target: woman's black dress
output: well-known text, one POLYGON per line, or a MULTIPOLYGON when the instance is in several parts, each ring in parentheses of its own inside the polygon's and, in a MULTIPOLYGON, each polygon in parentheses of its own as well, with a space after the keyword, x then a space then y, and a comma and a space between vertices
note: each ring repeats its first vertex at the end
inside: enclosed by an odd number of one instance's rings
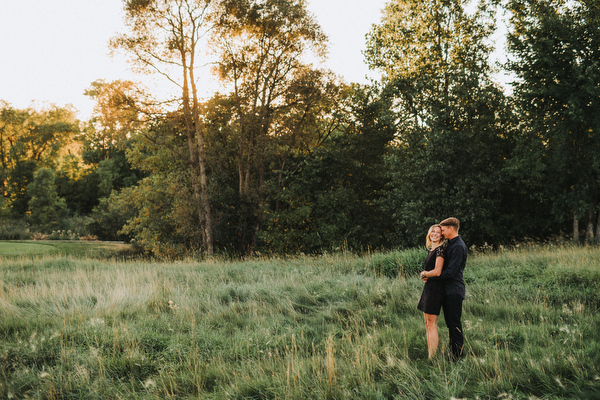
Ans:
MULTIPOLYGON (((444 294, 443 281, 428 279, 425 283, 422 294, 417 307, 421 311, 427 314, 439 315, 444 294)), ((425 260, 424 271, 430 271, 435 269, 436 258, 441 257, 445 259, 445 245, 442 245, 428 252, 428 254, 425 260)))

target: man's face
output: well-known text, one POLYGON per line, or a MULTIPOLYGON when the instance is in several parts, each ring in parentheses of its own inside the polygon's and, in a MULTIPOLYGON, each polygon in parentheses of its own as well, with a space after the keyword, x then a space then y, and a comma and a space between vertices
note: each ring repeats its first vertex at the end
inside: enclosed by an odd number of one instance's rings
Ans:
POLYGON ((447 237, 451 237, 452 235, 452 231, 453 231, 452 227, 448 226, 441 226, 442 235, 446 238, 447 237))

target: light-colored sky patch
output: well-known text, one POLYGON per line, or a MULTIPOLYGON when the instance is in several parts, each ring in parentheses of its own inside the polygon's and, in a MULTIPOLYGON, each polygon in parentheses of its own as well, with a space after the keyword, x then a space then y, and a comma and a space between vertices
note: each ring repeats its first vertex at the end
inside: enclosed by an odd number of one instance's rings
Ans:
MULTIPOLYGON (((0 0, 0 98, 17 108, 35 107, 40 108, 50 104, 61 106, 72 104, 79 112, 79 118, 83 120, 90 117, 94 102, 83 94, 93 81, 100 79, 107 81, 122 79, 140 81, 152 90, 169 91, 159 86, 163 83, 158 76, 134 74, 122 53, 109 57, 108 40, 118 32, 125 32, 121 0, 22 0, 16 1, 0 0)), ((379 22, 387 0, 308 0, 308 8, 314 14, 330 41, 329 57, 324 66, 340 76, 347 82, 368 83, 368 77, 377 78, 377 74, 369 70, 362 54, 366 44, 365 36, 373 24, 379 22)))

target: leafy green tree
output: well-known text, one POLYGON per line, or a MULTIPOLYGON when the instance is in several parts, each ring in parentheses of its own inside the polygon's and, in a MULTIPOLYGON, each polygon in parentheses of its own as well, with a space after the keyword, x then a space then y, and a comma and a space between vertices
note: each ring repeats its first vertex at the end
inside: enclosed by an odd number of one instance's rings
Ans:
POLYGON ((566 221, 573 220, 573 239, 578 240, 580 228, 579 221, 585 214, 587 221, 588 238, 594 238, 594 224, 600 198, 600 134, 600 8, 596 1, 582 0, 511 0, 508 5, 511 14, 508 47, 512 58, 507 65, 518 78, 514 85, 514 93, 521 117, 520 134, 512 162, 512 173, 525 182, 530 191, 539 193, 553 215, 552 220, 561 228, 566 221))
POLYGON ((272 179, 270 184, 279 186, 265 209, 266 225, 261 234, 261 248, 279 253, 314 252, 345 247, 360 250, 389 246, 388 234, 392 227, 382 207, 384 191, 387 180, 384 168, 384 157, 394 133, 393 114, 389 112, 389 99, 382 98, 375 88, 354 87, 348 92, 347 107, 338 110, 340 117, 336 129, 315 148, 310 148, 306 152, 293 154, 288 161, 293 166, 282 172, 282 178, 272 179))
POLYGON ((84 164, 80 154, 72 154, 63 158, 59 166, 55 171, 56 177, 55 181, 59 197, 64 198, 69 210, 75 215, 81 216, 89 214, 94 206, 98 204, 99 194, 98 190, 99 184, 98 180, 93 178, 96 176, 93 170, 84 164))
POLYGON ((311 53, 318 56, 324 56, 326 37, 312 15, 308 12, 304 1, 292 0, 277 1, 271 0, 224 0, 222 17, 218 22, 214 35, 219 57, 218 73, 222 80, 233 89, 231 100, 235 108, 235 134, 237 145, 238 190, 245 204, 255 203, 254 210, 249 210, 256 219, 255 232, 250 234, 251 240, 250 247, 256 246, 257 233, 261 230, 262 210, 266 197, 269 163, 279 152, 286 153, 279 144, 293 142, 300 145, 302 128, 307 123, 303 119, 317 103, 327 82, 326 74, 314 70, 303 60, 311 53))
POLYGON ((128 141, 127 162, 139 168, 142 178, 131 184, 115 188, 113 180, 116 176, 112 174, 119 169, 115 164, 120 161, 120 157, 109 157, 99 162, 95 175, 98 180, 98 191, 108 190, 91 213, 93 221, 89 228, 99 237, 116 240, 133 240, 147 251, 160 255, 164 251, 170 251, 178 247, 182 253, 184 249, 198 249, 201 234, 198 228, 198 217, 189 177, 188 165, 181 155, 187 148, 185 136, 181 135, 182 120, 175 115, 160 121, 156 121, 145 127, 128 141), (184 211, 179 205, 184 203, 184 211))
POLYGON ((139 105, 144 96, 130 81, 121 81, 105 82, 100 80, 93 83, 84 93, 96 101, 93 116, 85 123, 81 134, 76 137, 78 148, 77 154, 73 154, 64 158, 56 170, 58 194, 65 199, 70 210, 81 215, 87 215, 98 205, 101 198, 108 197, 112 191, 133 185, 145 175, 140 170, 132 166, 128 160, 126 153, 131 150, 132 138, 140 134, 146 123, 142 118, 139 105))
POLYGON ((30 217, 32 224, 39 226, 45 233, 60 228, 62 222, 68 214, 68 210, 64 199, 58 196, 55 183, 55 175, 53 170, 45 168, 40 168, 35 172, 33 181, 28 185, 27 190, 31 197, 29 201, 30 217))
POLYGON ((30 194, 27 190, 28 185, 33 181, 35 173, 39 166, 34 160, 18 160, 12 167, 8 175, 8 182, 7 193, 9 198, 11 210, 14 217, 20 218, 24 217, 29 208, 30 194))
POLYGON ((188 162, 189 174, 196 201, 198 221, 202 229, 201 242, 207 254, 212 254, 214 250, 213 239, 213 226, 208 189, 209 182, 206 167, 205 128, 200 116, 200 104, 198 96, 197 63, 200 56, 201 40, 212 26, 211 15, 215 2, 207 0, 124 0, 125 18, 130 33, 117 35, 112 41, 112 46, 116 49, 124 49, 141 68, 160 73, 181 90, 179 99, 184 123, 181 128, 187 138, 188 149, 185 160, 188 162))
POLYGON ((189 218, 195 212, 193 192, 189 191, 189 178, 187 179, 179 173, 173 175, 161 173, 153 175, 140 181, 136 187, 127 190, 122 193, 127 194, 126 203, 136 211, 135 216, 127 221, 120 232, 133 237, 146 249, 158 255, 168 256, 173 255, 180 255, 191 250, 195 250, 199 239, 196 235, 200 234, 194 220, 189 218))
MULTIPOLYGON (((113 190, 108 198, 103 198, 91 214, 95 221, 91 227, 94 233, 100 237, 118 237, 122 240, 133 239, 145 249, 158 255, 164 252, 171 254, 192 250, 198 251, 202 233, 198 227, 198 212, 189 174, 189 167, 185 159, 181 156, 187 149, 186 137, 180 133, 183 122, 180 114, 176 113, 162 121, 157 121, 147 126, 142 132, 131 139, 131 149, 127 151, 129 163, 139 167, 146 176, 131 186, 125 187, 118 192, 113 190)), ((110 174, 112 168, 108 168, 106 173, 110 174)))
POLYGON ((119 80, 108 82, 98 80, 92 82, 90 87, 83 93, 95 101, 94 112, 87 125, 84 152, 84 159, 90 163, 97 163, 104 159, 110 158, 112 152, 126 148, 128 139, 132 136, 139 133, 145 124, 141 104, 148 95, 142 91, 133 82, 119 80))
POLYGON ((113 240, 128 241, 132 239, 134 235, 129 235, 123 232, 123 228, 130 219, 135 217, 136 211, 128 200, 129 194, 135 190, 135 187, 124 188, 120 191, 113 191, 108 197, 100 198, 98 204, 93 209, 89 215, 92 220, 87 227, 96 236, 104 240, 113 240))
MULTIPOLYGON (((151 179, 147 179, 137 185, 135 196, 129 195, 120 198, 130 204, 135 216, 127 219, 127 234, 153 249, 165 248, 166 244, 183 249, 196 249, 192 242, 198 238, 196 209, 192 206, 194 198, 186 165, 181 156, 186 150, 186 137, 180 134, 183 121, 179 114, 175 113, 165 120, 151 124, 142 134, 134 138, 132 150, 128 154, 130 162, 151 174, 151 179), (157 208, 157 196, 162 199, 162 206, 157 208), (144 190, 152 193, 143 194, 144 190)), ((235 254, 245 254, 252 249, 259 250, 254 240, 257 221, 256 204, 240 194, 238 188, 237 142, 234 103, 230 96, 217 95, 201 107, 206 125, 207 163, 211 184, 209 188, 214 219, 215 249, 235 254)), ((273 148, 267 153, 265 173, 266 201, 270 204, 276 193, 284 190, 281 177, 286 170, 296 168, 295 163, 291 161, 296 155, 325 142, 335 124, 328 121, 329 105, 335 102, 332 96, 343 89, 328 88, 328 93, 317 96, 316 104, 289 113, 286 124, 281 126, 281 130, 296 130, 291 135, 283 135, 273 142, 273 148)), ((106 213, 100 210, 109 219, 112 211, 105 209, 106 213)), ((97 214, 99 220, 105 218, 97 214)))
POLYGON ((0 157, 3 194, 8 200, 12 212, 15 217, 23 217, 28 209, 28 204, 30 197, 26 187, 32 182, 36 169, 41 168, 57 169, 62 159, 76 150, 75 139, 79 132, 79 127, 73 110, 69 108, 61 108, 53 106, 47 109, 39 111, 32 109, 19 110, 11 107, 5 103, 0 113, 0 157))
POLYGON ((493 69, 489 62, 492 45, 489 39, 495 28, 496 1, 481 0, 474 12, 467 12, 467 2, 460 0, 395 0, 387 3, 381 23, 374 26, 368 37, 366 58, 371 68, 382 70, 387 93, 395 99, 393 109, 397 117, 397 134, 394 151, 387 160, 391 179, 386 206, 396 225, 392 241, 398 245, 419 245, 428 225, 449 216, 457 216, 465 226, 464 233, 470 243, 496 241, 509 235, 498 223, 507 220, 503 206, 505 193, 510 193, 510 184, 502 174, 504 162, 511 150, 511 122, 513 117, 506 97, 492 78, 493 69))

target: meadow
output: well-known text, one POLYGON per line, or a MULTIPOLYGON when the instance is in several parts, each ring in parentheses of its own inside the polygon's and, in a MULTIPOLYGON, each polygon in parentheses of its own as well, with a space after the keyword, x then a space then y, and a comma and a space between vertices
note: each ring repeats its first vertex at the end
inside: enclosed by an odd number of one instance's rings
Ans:
POLYGON ((456 364, 447 360, 447 332, 441 316, 439 323, 441 350, 434 359, 428 360, 423 316, 416 308, 423 284, 418 276, 424 249, 360 255, 340 253, 314 257, 266 258, 167 262, 131 259, 66 248, 60 251, 5 252, 0 261, 0 399, 489 399, 600 399, 600 249, 596 246, 523 246, 505 251, 470 254, 465 273, 467 292, 463 317, 466 357, 456 364))

